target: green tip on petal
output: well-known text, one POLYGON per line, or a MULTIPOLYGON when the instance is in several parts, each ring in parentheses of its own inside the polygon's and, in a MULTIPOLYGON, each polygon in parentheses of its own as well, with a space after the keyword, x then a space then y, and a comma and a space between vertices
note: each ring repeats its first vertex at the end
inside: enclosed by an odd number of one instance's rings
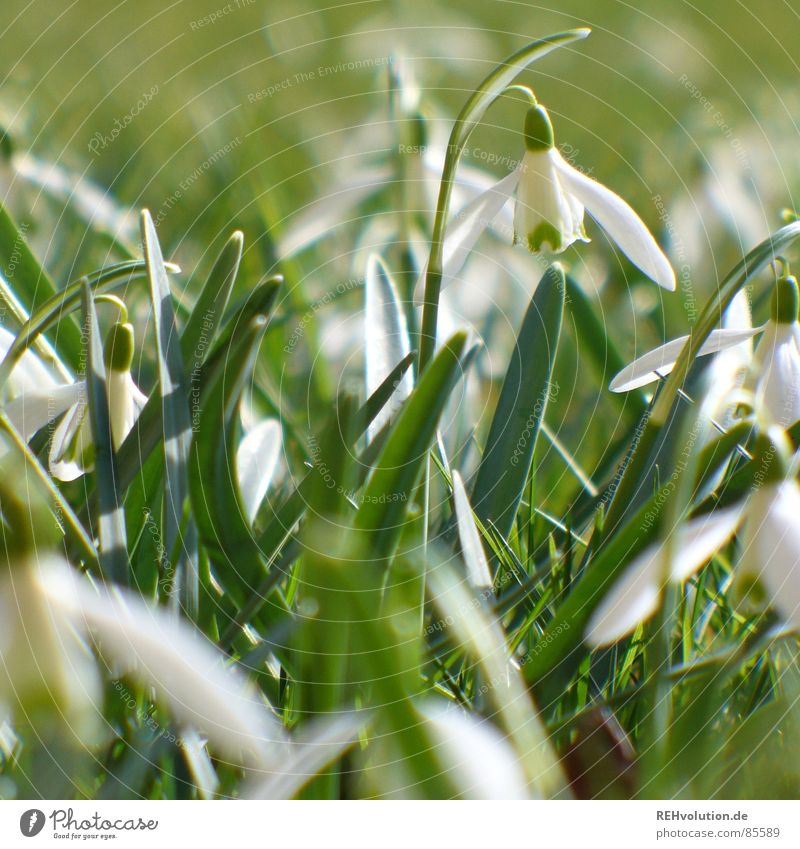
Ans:
POLYGON ((798 322, 798 312, 800 308, 800 295, 797 282, 794 276, 788 275, 778 279, 773 292, 771 304, 771 318, 775 323, 790 324, 798 322))
POLYGON ((116 323, 111 328, 106 338, 104 350, 104 361, 107 369, 119 372, 129 372, 132 364, 134 353, 134 333, 133 326, 129 323, 116 323))
POLYGON ((527 242, 528 248, 531 253, 541 253, 547 244, 549 252, 560 253, 564 247, 561 233, 556 227, 549 223, 542 221, 533 231, 528 234, 527 242))
POLYGON ((548 114, 544 106, 538 105, 528 110, 525 120, 524 130, 526 147, 528 151, 545 151, 554 147, 554 131, 548 114))

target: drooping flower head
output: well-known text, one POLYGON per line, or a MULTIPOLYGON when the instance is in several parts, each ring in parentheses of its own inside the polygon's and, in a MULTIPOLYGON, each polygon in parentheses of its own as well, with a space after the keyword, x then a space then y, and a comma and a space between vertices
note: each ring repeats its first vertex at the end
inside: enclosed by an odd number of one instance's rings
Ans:
POLYGON ((644 223, 629 205, 614 192, 586 175, 565 160, 556 147, 553 127, 546 109, 539 103, 529 109, 524 122, 525 152, 514 170, 455 214, 448 228, 443 250, 443 279, 445 283, 457 275, 482 232, 494 221, 516 190, 513 242, 526 245, 531 252, 560 253, 576 241, 589 241, 583 226, 584 212, 588 211, 620 249, 644 274, 667 290, 674 291, 676 284, 674 271, 665 255, 644 223))
POLYGON ((583 226, 584 205, 566 190, 558 170, 559 160, 564 161, 554 147, 554 133, 548 113, 542 105, 530 108, 525 118, 524 133, 526 150, 522 161, 514 217, 514 243, 526 245, 533 254, 546 250, 553 253, 560 253, 576 241, 589 241, 583 226))
POLYGON ((800 304, 797 281, 792 275, 784 275, 776 282, 772 296, 770 316, 756 352, 755 365, 756 384, 754 390, 756 409, 768 422, 787 428, 800 419, 800 324, 798 320, 798 308, 800 304))
MULTIPOLYGON (((800 419, 800 323, 798 319, 800 300, 797 279, 788 272, 779 277, 773 289, 769 320, 763 325, 752 327, 743 307, 745 292, 738 294, 725 314, 724 327, 712 331, 696 356, 736 354, 723 370, 714 370, 712 392, 716 394, 719 408, 725 407, 741 386, 740 372, 744 367, 749 373, 743 384, 750 394, 750 402, 765 428, 775 424, 786 429, 800 419), (756 351, 752 356, 749 339, 761 333, 756 351), (728 371, 727 379, 721 380, 721 371, 728 371)), ((609 385, 613 392, 625 392, 648 384, 670 373, 689 337, 683 335, 639 357, 616 375, 609 385)))
MULTIPOLYGON (((123 312, 121 320, 112 325, 106 337, 104 348, 110 427, 114 449, 118 450, 133 427, 148 398, 136 386, 131 374, 134 352, 134 329, 123 312)), ((85 384, 81 384, 82 388, 81 396, 73 407, 67 412, 54 433, 50 453, 50 470, 53 475, 63 481, 73 480, 92 468, 94 460, 94 448, 88 411, 88 401, 85 384)))

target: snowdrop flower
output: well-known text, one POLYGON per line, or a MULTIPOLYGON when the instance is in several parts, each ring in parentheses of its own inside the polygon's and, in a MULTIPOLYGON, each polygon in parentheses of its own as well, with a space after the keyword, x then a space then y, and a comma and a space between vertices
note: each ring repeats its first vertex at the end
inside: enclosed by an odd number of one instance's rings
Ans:
MULTIPOLYGON (((797 281, 792 275, 785 275, 776 282, 771 303, 770 319, 762 326, 748 328, 741 316, 741 304, 735 298, 730 309, 738 310, 739 318, 732 319, 741 326, 728 326, 712 331, 697 356, 735 352, 731 367, 736 371, 749 364, 751 388, 757 413, 769 424, 777 424, 786 429, 800 419, 800 324, 797 319, 800 300, 797 281), (754 356, 750 356, 749 339, 758 334, 762 334, 754 356)), ((624 392, 640 387, 669 374, 689 337, 683 336, 669 342, 640 357, 615 376, 609 387, 613 392, 624 392)), ((712 390, 720 392, 719 375, 715 367, 712 390)), ((740 384, 737 379, 733 390, 740 384)))
POLYGON ((212 746, 238 763, 266 763, 270 746, 284 743, 284 732, 257 692, 242 675, 225 667, 222 654, 188 625, 163 609, 151 606, 132 593, 111 587, 95 588, 58 555, 30 553, 11 566, 0 582, 0 702, 9 710, 16 701, 27 710, 42 702, 63 712, 75 733, 87 742, 95 741, 98 729, 100 690, 97 666, 85 640, 90 634, 97 640, 104 656, 112 663, 113 675, 125 675, 154 688, 158 699, 168 706, 182 728, 195 728, 207 737, 212 746))
POLYGON ((629 259, 645 274, 670 292, 676 288, 674 270, 643 222, 626 202, 609 189, 582 173, 566 161, 555 147, 553 130, 548 113, 542 105, 536 105, 527 112, 524 130, 526 149, 522 159, 513 171, 457 213, 448 229, 443 248, 443 284, 453 278, 459 271, 480 235, 499 214, 516 189, 513 241, 527 246, 531 252, 562 252, 577 240, 588 241, 583 227, 584 211, 588 211, 629 259))
MULTIPOLYGON (((95 740, 98 730, 96 726, 101 689, 96 667, 86 643, 74 629, 70 620, 52 607, 45 590, 51 576, 66 566, 56 555, 47 555, 38 559, 29 554, 11 567, 5 563, 0 585, 0 710, 9 715, 17 703, 23 705, 26 713, 39 708, 57 711, 64 716, 77 737, 85 741, 95 740)), ((70 600, 65 597, 59 603, 70 604, 70 600)))
POLYGON ((795 479, 784 477, 783 432, 772 430, 772 441, 762 439, 760 479, 754 485, 750 495, 743 504, 720 510, 689 521, 676 533, 669 554, 663 543, 652 546, 636 557, 594 612, 587 627, 586 641, 594 647, 609 645, 627 635, 656 611, 664 579, 676 583, 684 582, 695 573, 741 529, 742 556, 737 568, 737 584, 747 594, 772 604, 794 629, 800 627, 800 528, 796 522, 800 511, 800 488, 795 479))
MULTIPOLYGON (((118 450, 131 430, 148 399, 137 387, 130 372, 134 354, 134 330, 131 324, 123 319, 112 326, 106 338, 104 350, 111 435, 114 449, 118 450)), ((53 435, 49 457, 51 474, 59 480, 72 481, 92 468, 94 455, 85 383, 81 383, 80 397, 63 418, 53 435)))
POLYGON ((772 300, 770 319, 764 327, 764 331, 756 352, 755 371, 757 378, 755 389, 756 409, 766 415, 769 422, 787 428, 800 419, 800 325, 798 321, 798 308, 800 301, 797 282, 794 277, 786 276, 777 281, 772 300))
POLYGON ((105 657, 114 664, 114 674, 125 675, 155 689, 157 699, 166 704, 181 726, 195 728, 207 737, 212 746, 236 762, 263 763, 269 759, 269 747, 284 742, 285 736, 281 725, 265 705, 255 687, 234 669, 226 667, 223 655, 190 625, 164 609, 146 603, 133 593, 109 586, 95 589, 65 564, 49 576, 41 585, 54 613, 72 624, 76 631, 93 635, 105 657))

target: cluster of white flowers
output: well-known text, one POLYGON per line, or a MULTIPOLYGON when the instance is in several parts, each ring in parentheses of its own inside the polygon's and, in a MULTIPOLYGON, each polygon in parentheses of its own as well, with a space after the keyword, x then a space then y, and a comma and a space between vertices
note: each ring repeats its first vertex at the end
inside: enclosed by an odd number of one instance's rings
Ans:
MULTIPOLYGON (((763 326, 752 327, 746 291, 739 292, 725 314, 722 328, 712 332, 699 354, 715 356, 701 413, 723 427, 730 424, 746 400, 762 433, 773 432, 773 470, 738 510, 715 512, 686 524, 669 556, 666 546, 654 545, 637 558, 592 617, 586 637, 591 644, 605 644, 623 636, 656 610, 664 577, 683 582, 695 572, 742 527, 744 544, 741 570, 749 587, 761 585, 766 597, 790 622, 800 626, 800 535, 787 520, 800 502, 800 490, 790 469, 785 438, 770 430, 775 426, 785 430, 800 419, 800 332, 797 282, 787 274, 776 283, 770 319, 763 326), (762 336, 754 353, 752 340, 758 333, 762 336)), ((532 253, 558 254, 577 241, 588 241, 584 226, 584 214, 587 210, 635 266, 666 290, 676 290, 675 271, 644 223, 623 199, 567 162, 556 148, 551 120, 545 108, 537 103, 528 110, 524 125, 525 153, 505 178, 476 195, 454 215, 443 240, 442 285, 456 279, 482 233, 488 229, 516 192, 513 220, 513 243, 526 246, 532 253)), ((668 375, 689 337, 674 340, 634 361, 611 381, 611 391, 629 391, 668 375)))
MULTIPOLYGON (((19 704, 26 710, 43 700, 68 720, 71 730, 87 744, 98 740, 100 689, 97 668, 84 638, 92 636, 117 671, 154 687, 188 736, 198 729, 213 748, 237 762, 272 769, 293 747, 258 693, 239 672, 225 668, 223 656, 188 623, 141 600, 135 593, 110 585, 95 586, 46 545, 32 539, 12 557, 7 548, 0 569, 0 716, 10 720, 19 704)), ((49 467, 53 477, 70 482, 92 469, 94 453, 85 380, 65 379, 29 348, 18 359, 3 388, 0 409, 25 442, 50 425, 49 467)), ((121 319, 113 324, 107 333, 104 353, 110 428, 114 450, 119 450, 148 400, 135 384, 131 371, 134 355, 134 330, 120 301, 121 319)), ((243 404, 242 413, 245 434, 235 455, 242 510, 251 525, 273 478, 281 450, 281 424, 275 419, 255 420, 243 404)), ((8 473, 18 460, 4 440, 0 444, 0 466, 8 473)), ((0 327, 0 361, 8 355, 15 341, 15 335, 0 327)), ((353 735, 349 725, 341 746, 353 735)))
MULTIPOLYGON (((683 582, 698 571, 740 531, 741 548, 735 585, 741 596, 773 606, 792 627, 800 628, 800 528, 796 522, 800 511, 800 490, 791 458, 792 448, 785 431, 800 419, 800 296, 795 278, 786 274, 775 282, 769 320, 762 326, 751 328, 744 292, 726 316, 726 326, 711 333, 699 355, 715 355, 709 393, 713 401, 705 409, 730 416, 730 408, 751 409, 760 435, 760 450, 755 459, 758 469, 750 494, 736 507, 715 511, 688 521, 669 543, 653 544, 633 561, 594 612, 587 628, 587 641, 595 646, 607 645, 629 634, 639 623, 655 613, 664 581, 683 582), (750 339, 762 334, 754 353, 750 339)), ((688 337, 680 338, 650 352, 624 369, 610 384, 613 391, 627 391, 654 381, 670 372, 688 337)))
POLYGON ((588 241, 583 224, 584 212, 588 211, 629 259, 646 275, 668 291, 676 288, 675 275, 670 263, 646 226, 630 206, 614 192, 586 175, 565 160, 555 146, 553 129, 547 110, 541 104, 529 108, 524 125, 525 152, 514 170, 489 189, 479 195, 458 213, 445 238, 444 249, 443 280, 447 282, 455 277, 483 231, 489 227, 516 190, 514 218, 514 242, 525 245, 532 252, 561 253, 577 240, 588 241))

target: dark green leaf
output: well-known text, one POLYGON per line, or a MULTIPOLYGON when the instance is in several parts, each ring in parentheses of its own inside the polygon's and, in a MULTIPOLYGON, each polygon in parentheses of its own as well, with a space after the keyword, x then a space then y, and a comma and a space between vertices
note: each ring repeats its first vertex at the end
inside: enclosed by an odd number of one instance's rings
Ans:
POLYGON ((93 437, 99 513, 99 549, 101 569, 106 578, 117 583, 128 583, 128 558, 124 514, 117 487, 117 479, 109 412, 106 376, 102 343, 94 303, 88 281, 84 279, 82 297, 84 321, 87 329, 87 373, 86 377, 91 427, 93 437))
POLYGON ((548 268, 538 285, 522 323, 506 374, 473 490, 471 501, 476 514, 485 525, 492 523, 503 536, 507 536, 512 527, 533 457, 536 440, 551 391, 551 376, 560 334, 565 296, 565 279, 562 267, 556 263, 548 268))
POLYGON ((424 372, 393 425, 362 498, 362 502, 355 519, 355 527, 368 534, 367 547, 371 556, 378 560, 391 557, 403 528, 403 518, 408 508, 415 485, 433 439, 439 418, 460 373, 461 357, 466 341, 466 334, 458 331, 440 350, 424 372))

